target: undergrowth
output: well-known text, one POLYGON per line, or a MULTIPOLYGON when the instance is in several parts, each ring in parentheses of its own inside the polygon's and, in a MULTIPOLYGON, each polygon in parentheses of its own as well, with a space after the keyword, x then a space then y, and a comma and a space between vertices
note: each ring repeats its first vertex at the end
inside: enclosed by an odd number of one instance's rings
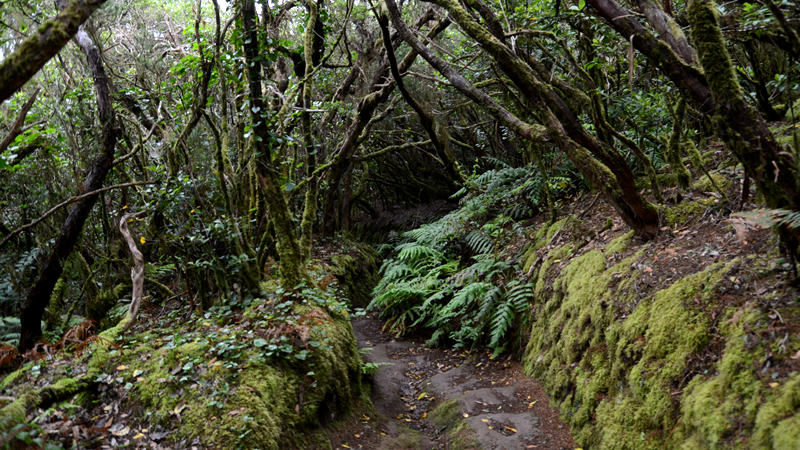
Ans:
POLYGON ((434 222, 396 236, 392 243, 381 246, 379 250, 392 256, 385 260, 381 268, 382 279, 373 292, 373 299, 368 308, 378 308, 386 322, 385 328, 399 336, 420 326, 434 332, 427 344, 436 345, 451 341, 457 347, 486 345, 497 355, 507 350, 508 337, 522 325, 523 315, 533 297, 533 286, 520 271, 516 258, 504 259, 498 251, 522 230, 516 221, 530 216, 541 202, 544 182, 538 172, 530 167, 491 170, 472 179, 472 190, 463 189, 454 196, 464 195, 460 208, 434 222))

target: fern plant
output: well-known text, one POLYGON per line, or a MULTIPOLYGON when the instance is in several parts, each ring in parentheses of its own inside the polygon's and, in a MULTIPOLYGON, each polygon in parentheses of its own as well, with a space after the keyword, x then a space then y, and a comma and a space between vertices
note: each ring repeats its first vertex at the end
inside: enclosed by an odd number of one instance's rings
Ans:
POLYGON ((0 342, 4 342, 15 345, 19 341, 21 328, 20 319, 15 317, 0 317, 0 342))
MULTIPOLYGON (((385 329, 400 336, 411 328, 422 327, 434 331, 428 344, 438 344, 447 340, 459 347, 486 345, 498 354, 504 351, 509 336, 522 325, 527 307, 533 298, 533 285, 512 279, 519 268, 515 262, 501 259, 496 255, 509 236, 508 229, 512 221, 531 213, 543 196, 544 181, 535 167, 512 168, 498 163, 497 167, 471 179, 470 188, 459 191, 455 196, 462 197, 460 208, 434 222, 392 237, 393 249, 384 244, 381 251, 390 254, 381 268, 382 279, 373 291, 373 299, 368 308, 378 308, 386 322, 385 329)), ((548 183, 559 183, 565 181, 557 177, 550 177, 548 183)))

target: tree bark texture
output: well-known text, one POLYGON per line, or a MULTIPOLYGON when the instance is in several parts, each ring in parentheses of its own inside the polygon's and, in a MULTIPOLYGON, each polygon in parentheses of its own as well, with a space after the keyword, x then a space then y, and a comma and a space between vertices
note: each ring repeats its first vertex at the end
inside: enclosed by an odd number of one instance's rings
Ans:
POLYGON ((128 228, 127 221, 143 216, 145 212, 141 212, 134 214, 126 214, 120 219, 119 226, 119 230, 128 246, 133 261, 133 265, 131 269, 132 293, 131 301, 128 312, 122 332, 123 333, 132 327, 136 322, 142 301, 144 288, 144 272, 145 264, 143 255, 137 247, 135 242, 128 228))

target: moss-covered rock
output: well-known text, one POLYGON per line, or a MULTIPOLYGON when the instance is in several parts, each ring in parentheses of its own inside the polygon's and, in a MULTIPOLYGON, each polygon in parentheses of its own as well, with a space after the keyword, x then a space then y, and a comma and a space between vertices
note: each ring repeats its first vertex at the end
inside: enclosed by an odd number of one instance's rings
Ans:
POLYGON ((687 201, 671 207, 665 208, 663 212, 663 220, 664 224, 671 227, 685 222, 690 219, 695 215, 700 214, 708 208, 712 207, 720 201, 714 198, 706 198, 692 201, 687 201))
POLYGON ((356 250, 346 254, 338 255, 333 257, 331 271, 337 279, 340 285, 344 290, 353 307, 362 308, 367 306, 371 300, 372 291, 380 279, 379 270, 382 259, 378 253, 371 247, 363 243, 347 242, 350 248, 356 250))
POLYGON ((724 192, 730 187, 731 183, 726 177, 718 173, 713 173, 709 173, 714 182, 713 184, 708 176, 703 176, 693 183, 692 188, 700 190, 704 192, 713 192, 717 190, 714 184, 718 187, 724 192))

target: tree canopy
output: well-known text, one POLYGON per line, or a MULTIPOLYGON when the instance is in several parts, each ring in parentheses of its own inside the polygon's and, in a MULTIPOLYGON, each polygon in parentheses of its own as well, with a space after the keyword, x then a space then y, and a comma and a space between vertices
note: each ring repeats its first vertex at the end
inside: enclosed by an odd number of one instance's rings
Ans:
MULTIPOLYGON (((660 232, 664 204, 679 202, 689 182, 688 170, 705 171, 701 149, 714 142, 741 165, 743 185, 739 198, 723 199, 731 212, 747 201, 752 179, 765 206, 788 213, 800 210, 800 179, 797 162, 800 77, 797 2, 734 2, 718 5, 708 0, 627 1, 433 0, 429 2, 329 0, 290 0, 283 2, 176 0, 165 2, 138 0, 31 2, 5 1, 0 26, 0 82, 3 141, 0 145, 0 234, 0 316, 21 318, 20 350, 29 350, 44 333, 62 334, 61 309, 76 310, 106 326, 131 286, 129 244, 117 231, 123 217, 147 263, 141 280, 160 298, 181 297, 192 310, 206 309, 221 298, 239 304, 258 294, 260 281, 278 277, 286 290, 311 282, 306 268, 315 240, 345 232, 367 241, 383 240, 392 227, 391 212, 487 189, 477 178, 502 167, 524 170, 525 181, 505 195, 509 214, 522 219, 543 211, 554 221, 564 200, 586 190, 597 190, 638 237, 651 240, 660 232), (65 290, 72 293, 69 306, 58 302, 65 290)), ((782 242, 793 262, 798 250, 798 230, 790 222, 777 220, 782 242)))

